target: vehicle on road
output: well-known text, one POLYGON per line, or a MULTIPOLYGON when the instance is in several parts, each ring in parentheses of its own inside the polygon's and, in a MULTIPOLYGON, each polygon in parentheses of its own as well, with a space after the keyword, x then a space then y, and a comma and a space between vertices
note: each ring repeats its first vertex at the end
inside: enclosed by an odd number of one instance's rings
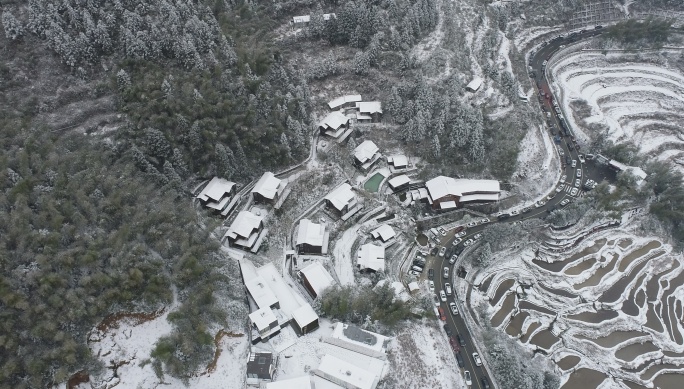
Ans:
POLYGON ((489 379, 488 381, 487 377, 482 377, 481 380, 482 385, 482 389, 490 389, 489 379))
POLYGON ((459 244, 462 240, 462 238, 458 237, 460 238, 455 238, 453 242, 452 243, 453 246, 455 246, 459 244))
MULTIPOLYGON (((444 324, 443 328, 444 328, 445 333, 450 337, 450 344, 452 339, 452 332, 448 325, 449 324, 444 324)), ((454 344, 456 344, 455 339, 453 340, 454 344)))
POLYGON ((578 169, 576 172, 576 175, 578 178, 582 176, 582 170, 578 169))
POLYGON ((580 179, 576 179, 574 185, 576 187, 580 187, 581 185, 581 181, 580 179))
POLYGON ((543 200, 540 200, 536 202, 535 205, 538 208, 543 206, 547 203, 543 200))
POLYGON ((438 307, 439 320, 446 321, 446 318, 445 313, 442 307, 438 307))
POLYGON ((413 266, 412 266, 411 270, 416 272, 421 273, 423 272, 423 267, 422 267, 415 265, 413 266))
POLYGON ((550 201, 551 200, 555 197, 555 193, 550 193, 552 194, 548 195, 546 199, 550 201))
POLYGON ((474 241, 475 240, 478 240, 483 237, 482 233, 479 233, 473 236, 474 241))
POLYGON ((420 276, 420 273, 413 270, 409 270, 408 273, 410 275, 418 277, 420 276))
POLYGON ((577 196, 578 192, 579 194, 579 189, 577 188, 573 188, 570 193, 571 196, 577 196))
POLYGON ((468 222, 467 227, 473 227, 477 225, 477 222, 475 221, 469 223, 468 222))
POLYGON ((466 344, 464 339, 459 335, 457 335, 457 339, 459 344, 461 347, 465 347, 466 344))
POLYGON ((583 154, 578 154, 578 158, 580 162, 581 163, 585 163, 585 158, 583 154))
POLYGON ((440 306, 440 302, 439 297, 435 294, 433 294, 433 300, 436 307, 439 307, 440 306))
POLYGON ((563 206, 567 205, 570 201, 569 199, 565 199, 561 201, 560 204, 562 206, 563 206))
MULTIPOLYGON (((456 341, 450 334, 449 336, 449 342, 452 349, 454 353, 458 353, 460 352, 460 348, 456 342, 456 341)), ((445 325, 444 328, 447 329, 447 325, 445 325)), ((450 333, 450 330, 449 331, 450 333)))
POLYGON ((484 218, 480 220, 481 225, 482 224, 489 223, 490 221, 490 219, 488 218, 484 218))
POLYGON ((451 256, 449 260, 449 264, 453 265, 456 261, 458 257, 455 253, 454 255, 451 256))
POLYGON ((453 315, 459 315, 458 310, 456 305, 455 302, 451 302, 450 301, 449 306, 453 315))
POLYGON ((441 247, 439 250, 439 255, 440 257, 444 257, 444 256, 446 252, 446 247, 441 247))
POLYGON ((434 280, 434 269, 429 269, 428 274, 428 279, 430 280, 434 280))
POLYGON ((480 357, 478 353, 477 352, 473 352, 475 353, 472 353, 473 359, 475 363, 476 366, 482 366, 482 362, 480 357))
POLYGON ((449 277, 449 267, 444 267, 443 270, 443 277, 444 279, 448 279, 449 277))
POLYGON ((503 220, 508 218, 512 215, 508 214, 505 213, 498 216, 498 218, 499 220, 503 220))
POLYGON ((577 161, 573 159, 571 163, 571 167, 574 168, 576 167, 577 163, 577 161))
POLYGON ((460 368, 463 368, 464 366, 464 361, 460 353, 460 350, 455 352, 457 363, 460 368))
POLYGON ((565 182, 567 178, 567 175, 562 175, 559 182, 565 182))
POLYGON ((472 239, 468 239, 468 240, 464 242, 464 246, 467 247, 471 246, 474 242, 474 240, 472 239))
POLYGON ((446 236, 447 235, 447 231, 442 227, 441 226, 437 228, 438 232, 443 236, 446 236))
POLYGON ((435 285, 433 281, 431 280, 429 280, 428 283, 430 291, 434 293, 435 289, 435 285))
POLYGON ((464 230, 461 230, 461 231, 455 234, 455 237, 459 238, 464 236, 468 233, 464 230))
POLYGON ((452 294, 452 287, 450 283, 446 283, 444 284, 446 295, 449 296, 452 294))
POLYGON ((558 186, 556 190, 557 193, 560 193, 565 187, 566 186, 562 184, 558 186))
POLYGON ((446 294, 444 290, 440 290, 440 299, 442 302, 446 302, 447 300, 446 294))
POLYGON ((595 25, 595 30, 601 29, 604 27, 601 25, 597 25, 596 27, 595 25))
POLYGON ((464 376, 465 382, 467 386, 471 386, 472 385, 472 381, 470 372, 467 370, 464 371, 464 376))
POLYGON ((515 215, 517 215, 521 212, 518 210, 514 210, 513 212, 512 210, 510 214, 514 216, 515 215))

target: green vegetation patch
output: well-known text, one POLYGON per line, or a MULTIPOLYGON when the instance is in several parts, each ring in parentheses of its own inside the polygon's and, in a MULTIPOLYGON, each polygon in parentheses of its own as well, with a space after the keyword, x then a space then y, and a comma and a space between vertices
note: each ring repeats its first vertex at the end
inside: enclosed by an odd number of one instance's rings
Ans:
POLYGON ((614 40, 628 47, 635 46, 641 47, 646 46, 660 47, 667 42, 671 32, 672 21, 649 18, 642 21, 631 19, 616 24, 607 28, 607 32, 603 37, 614 40))

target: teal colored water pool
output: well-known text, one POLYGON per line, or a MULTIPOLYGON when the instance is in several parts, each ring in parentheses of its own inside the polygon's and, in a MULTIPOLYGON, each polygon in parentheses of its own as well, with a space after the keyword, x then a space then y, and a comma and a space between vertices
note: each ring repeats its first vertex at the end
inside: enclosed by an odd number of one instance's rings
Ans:
POLYGON ((369 192, 377 192, 379 188, 381 182, 383 181, 384 177, 382 174, 378 173, 374 174, 369 180, 366 181, 364 185, 364 189, 369 192))

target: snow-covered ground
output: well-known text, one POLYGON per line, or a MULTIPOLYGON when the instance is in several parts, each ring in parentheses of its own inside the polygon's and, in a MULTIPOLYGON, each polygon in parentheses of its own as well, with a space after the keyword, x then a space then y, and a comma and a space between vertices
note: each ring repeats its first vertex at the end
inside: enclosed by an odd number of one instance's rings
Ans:
POLYGON ((633 225, 591 234, 591 226, 582 231, 573 229, 558 234, 552 242, 542 246, 538 254, 531 248, 508 254, 507 260, 478 275, 474 285, 484 283, 483 290, 473 289, 471 307, 485 302, 492 323, 531 349, 543 349, 556 364, 566 388, 600 387, 613 388, 632 388, 635 382, 646 387, 681 388, 670 384, 672 379, 668 372, 684 373, 684 312, 684 257, 655 237, 638 237, 631 232, 633 225), (554 252, 552 248, 572 241, 585 234, 590 234, 580 245, 566 252, 554 252), (631 382, 631 387, 622 382, 631 382))
POLYGON ((580 51, 572 53, 554 63, 550 69, 555 81, 555 88, 563 91, 560 95, 567 118, 583 139, 591 135, 588 125, 599 124, 608 129, 609 138, 618 143, 626 142, 634 144, 642 152, 659 159, 677 162, 684 157, 684 139, 681 132, 684 127, 684 74, 674 65, 681 52, 677 51, 659 53, 642 53, 640 57, 621 52, 610 52, 606 55, 599 51, 580 51), (589 105, 589 114, 581 118, 570 114, 572 101, 582 101, 589 105))

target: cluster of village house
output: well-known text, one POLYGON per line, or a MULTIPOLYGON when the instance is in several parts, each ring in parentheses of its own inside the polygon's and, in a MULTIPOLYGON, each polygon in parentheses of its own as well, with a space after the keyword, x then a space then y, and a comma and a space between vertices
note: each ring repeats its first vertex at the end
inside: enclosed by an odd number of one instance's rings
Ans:
MULTIPOLYGON (((250 338, 254 344, 271 339, 284 328, 289 328, 299 335, 304 335, 319 328, 319 318, 310 303, 336 282, 322 263, 327 258, 330 232, 329 225, 302 218, 293 237, 293 250, 288 250, 288 255, 293 256, 293 269, 299 283, 289 283, 290 273, 281 274, 272 263, 257 267, 243 255, 238 256, 241 273, 250 305, 250 338)), ((386 158, 389 174, 385 179, 390 192, 397 193, 406 192, 407 204, 419 201, 427 202, 437 211, 452 209, 462 203, 498 200, 500 191, 499 182, 492 180, 472 180, 438 176, 426 182, 412 180, 406 173, 411 171, 409 158, 403 155, 393 155, 386 158)), ((224 241, 232 248, 256 254, 268 230, 264 226, 264 219, 269 209, 278 209, 290 193, 286 177, 280 178, 266 171, 251 189, 251 195, 245 207, 237 213, 224 235, 224 241)), ((341 96, 328 103, 331 112, 319 123, 320 135, 342 142, 347 139, 357 123, 381 121, 382 105, 379 101, 363 102, 360 95, 341 96)), ((355 263, 361 271, 385 272, 385 249, 394 243, 397 233, 389 224, 383 223, 370 231, 371 242, 359 246, 355 263)), ((369 372, 348 367, 331 355, 324 358, 314 375, 347 388, 374 388, 380 375, 378 371, 369 372)), ((196 197, 203 205, 221 215, 230 217, 241 199, 235 183, 215 176, 202 189, 196 197)), ((327 212, 345 221, 363 209, 358 200, 357 189, 343 182, 324 197, 327 212)), ((248 364, 248 382, 257 383, 272 380, 278 358, 269 352, 251 352, 248 364)), ((366 139, 354 149, 353 162, 361 172, 369 172, 382 157, 376 143, 366 139)), ((332 343, 354 351, 369 344, 340 335, 332 343)), ((284 386, 278 386, 279 382, 272 382, 268 388, 310 388, 293 382, 284 386)), ((392 285, 400 296, 408 297, 401 283, 397 282, 392 285)), ((380 335, 357 329, 353 329, 346 332, 367 333, 369 338, 382 339, 380 335)), ((416 290, 418 286, 414 282, 411 289, 416 290)))

